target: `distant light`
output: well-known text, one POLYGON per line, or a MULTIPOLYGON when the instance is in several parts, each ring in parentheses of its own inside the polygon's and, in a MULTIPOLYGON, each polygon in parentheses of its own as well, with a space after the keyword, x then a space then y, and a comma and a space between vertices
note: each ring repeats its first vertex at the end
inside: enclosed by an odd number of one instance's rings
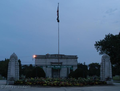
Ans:
POLYGON ((36 55, 33 55, 33 58, 36 58, 36 55))

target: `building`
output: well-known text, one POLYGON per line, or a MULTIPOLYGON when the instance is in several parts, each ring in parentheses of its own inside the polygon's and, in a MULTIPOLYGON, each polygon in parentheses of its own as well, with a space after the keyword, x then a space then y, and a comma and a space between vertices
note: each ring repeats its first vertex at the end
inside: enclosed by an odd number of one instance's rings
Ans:
POLYGON ((44 55, 36 55, 34 56, 35 60, 35 65, 38 66, 42 67, 46 74, 46 77, 52 78, 51 77, 55 78, 59 77, 64 78, 68 77, 68 74, 72 71, 76 70, 77 68, 77 62, 78 64, 77 59, 79 58, 75 55, 65 55, 59 54, 59 57, 58 54, 48 54, 44 55))

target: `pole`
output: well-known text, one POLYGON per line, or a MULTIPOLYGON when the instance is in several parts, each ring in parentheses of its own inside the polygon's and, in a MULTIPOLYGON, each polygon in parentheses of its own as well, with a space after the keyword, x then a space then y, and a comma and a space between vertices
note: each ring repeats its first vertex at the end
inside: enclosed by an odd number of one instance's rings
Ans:
MULTIPOLYGON (((58 65, 59 67, 59 21, 58 23, 58 65)), ((60 79, 60 69, 58 68, 58 73, 60 79)))
POLYGON ((59 62, 59 21, 58 23, 58 64, 59 62))
MULTIPOLYGON (((57 14, 58 27, 58 66, 59 64, 59 4, 58 2, 57 14)), ((58 74, 60 79, 60 69, 58 69, 58 74)))

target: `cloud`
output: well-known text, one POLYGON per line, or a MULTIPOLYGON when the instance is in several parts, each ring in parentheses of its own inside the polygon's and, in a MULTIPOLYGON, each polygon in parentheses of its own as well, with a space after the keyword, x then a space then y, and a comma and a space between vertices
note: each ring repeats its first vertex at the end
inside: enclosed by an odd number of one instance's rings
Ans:
POLYGON ((106 12, 106 14, 111 15, 115 13, 118 9, 116 8, 114 9, 108 9, 106 12))
POLYGON ((117 21, 112 22, 116 24, 120 23, 120 21, 117 20, 117 21))

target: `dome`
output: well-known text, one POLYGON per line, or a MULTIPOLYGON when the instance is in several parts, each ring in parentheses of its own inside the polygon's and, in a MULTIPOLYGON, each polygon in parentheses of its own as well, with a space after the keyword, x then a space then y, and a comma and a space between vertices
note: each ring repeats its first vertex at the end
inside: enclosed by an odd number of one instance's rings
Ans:
POLYGON ((18 60, 18 58, 16 54, 14 52, 10 57, 10 59, 15 58, 13 59, 18 60))

